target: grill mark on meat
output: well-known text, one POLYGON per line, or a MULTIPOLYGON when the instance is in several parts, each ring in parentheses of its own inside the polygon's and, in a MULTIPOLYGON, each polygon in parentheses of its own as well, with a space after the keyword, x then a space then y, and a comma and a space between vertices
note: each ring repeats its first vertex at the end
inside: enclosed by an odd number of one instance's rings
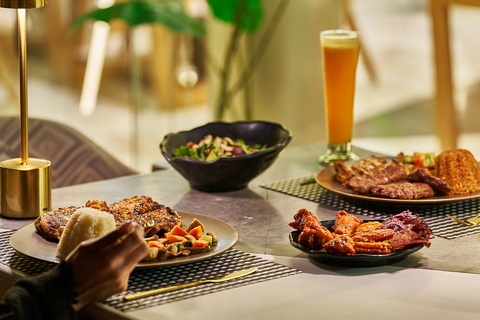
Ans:
POLYGON ((434 196, 434 191, 428 184, 417 182, 412 183, 407 181, 400 181, 402 182, 390 183, 390 184, 374 186, 371 190, 371 193, 374 195, 387 198, 398 199, 404 199, 409 200, 425 198, 434 196))
POLYGON ((156 202, 150 197, 143 196, 141 197, 134 197, 129 199, 125 199, 109 206, 110 212, 114 215, 117 225, 117 226, 121 225, 130 220, 139 223, 141 223, 143 219, 152 219, 156 225, 147 232, 146 236, 151 236, 161 231, 166 232, 170 231, 176 225, 182 226, 181 218, 176 211, 170 208, 156 202))
POLYGON ((404 180, 408 177, 404 167, 396 164, 392 164, 379 171, 375 171, 372 173, 357 176, 353 177, 348 181, 346 182, 345 186, 351 189, 358 194, 366 194, 371 193, 372 188, 378 185, 383 185, 394 182, 404 180))
POLYGON ((35 220, 34 224, 37 231, 41 236, 47 240, 52 241, 58 241, 63 231, 71 216, 79 207, 72 206, 70 207, 58 208, 42 215, 35 220))
MULTIPOLYGON (((140 223, 146 219, 150 219, 154 221, 154 226, 148 229, 145 234, 146 237, 162 232, 166 232, 170 231, 177 225, 181 227, 183 223, 180 216, 175 210, 165 206, 156 202, 150 197, 144 196, 139 197, 135 196, 109 205, 104 201, 94 200, 88 200, 85 206, 108 212, 113 215, 117 226, 118 227, 129 221, 140 223)), ((79 207, 71 206, 73 207, 55 209, 42 215, 35 220, 35 226, 38 233, 47 240, 52 241, 58 241, 63 231, 71 216, 79 207)))

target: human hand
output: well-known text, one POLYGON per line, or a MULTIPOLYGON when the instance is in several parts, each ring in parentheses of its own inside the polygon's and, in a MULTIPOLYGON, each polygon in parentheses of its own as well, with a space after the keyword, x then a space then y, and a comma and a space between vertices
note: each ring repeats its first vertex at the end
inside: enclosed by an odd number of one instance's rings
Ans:
POLYGON ((71 264, 73 273, 72 284, 72 288, 77 294, 77 302, 73 307, 77 310, 93 302, 105 299, 114 294, 122 292, 127 288, 129 276, 138 262, 144 258, 148 253, 148 247, 143 236, 143 230, 137 223, 128 223, 100 238, 82 242, 66 259, 67 263, 71 264))

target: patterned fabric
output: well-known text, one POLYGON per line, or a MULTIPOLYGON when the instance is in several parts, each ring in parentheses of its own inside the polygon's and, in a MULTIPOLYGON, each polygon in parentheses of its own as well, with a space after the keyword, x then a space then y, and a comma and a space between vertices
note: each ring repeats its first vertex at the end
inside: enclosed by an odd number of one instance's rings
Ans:
MULTIPOLYGON (((55 188, 113 178, 138 173, 116 159, 89 139, 74 129, 62 124, 53 121, 41 119, 29 119, 28 125, 29 135, 29 157, 49 160, 51 164, 51 171, 52 187, 55 188)), ((0 117, 0 161, 21 157, 21 144, 20 121, 19 117, 0 117)))

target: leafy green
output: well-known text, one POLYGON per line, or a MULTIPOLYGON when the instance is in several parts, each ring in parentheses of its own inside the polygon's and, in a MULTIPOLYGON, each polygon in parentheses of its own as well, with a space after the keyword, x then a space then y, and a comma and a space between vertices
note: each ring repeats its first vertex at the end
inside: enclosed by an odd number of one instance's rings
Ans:
POLYGON ((225 22, 237 25, 243 32, 250 33, 256 32, 260 28, 263 21, 264 13, 263 5, 261 0, 208 0, 208 3, 215 17, 225 22))
POLYGON ((266 149, 267 145, 256 144, 252 146, 248 145, 244 140, 240 139, 227 141, 227 138, 221 138, 219 137, 207 139, 205 138, 200 141, 198 145, 195 145, 191 142, 186 145, 175 148, 173 156, 176 157, 188 157, 194 160, 211 161, 223 157, 230 157, 241 156, 241 154, 235 155, 231 153, 225 152, 224 147, 230 147, 241 148, 244 152, 242 153, 247 155, 266 149), (192 145, 192 147, 187 147, 187 145, 192 145), (233 145, 230 143, 233 142, 233 145))
POLYGON ((185 156, 189 157, 193 159, 197 159, 199 160, 196 152, 192 149, 185 146, 178 147, 180 148, 175 149, 174 154, 175 157, 185 157, 185 156))
POLYGON ((109 7, 96 9, 85 13, 77 17, 70 28, 70 34, 79 29, 86 21, 91 20, 109 22, 115 19, 120 19, 126 22, 129 26, 134 27, 141 24, 152 23, 158 23, 176 32, 197 37, 201 37, 206 33, 206 29, 203 23, 199 20, 190 16, 185 10, 181 2, 177 0, 165 0, 161 1, 141 0, 133 0, 125 2, 117 3, 109 7))

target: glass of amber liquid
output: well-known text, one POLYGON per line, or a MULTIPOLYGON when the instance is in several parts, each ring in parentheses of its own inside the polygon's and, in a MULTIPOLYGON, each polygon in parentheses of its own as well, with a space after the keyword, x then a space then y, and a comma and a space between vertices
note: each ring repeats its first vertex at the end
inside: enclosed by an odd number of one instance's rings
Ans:
POLYGON ((359 53, 359 39, 358 32, 346 30, 328 30, 320 32, 320 41, 322 53, 325 107, 328 144, 328 150, 326 154, 319 157, 319 163, 324 166, 333 165, 335 161, 341 161, 359 159, 356 155, 352 153, 351 143, 353 127, 353 113, 356 75, 356 71, 359 53))

